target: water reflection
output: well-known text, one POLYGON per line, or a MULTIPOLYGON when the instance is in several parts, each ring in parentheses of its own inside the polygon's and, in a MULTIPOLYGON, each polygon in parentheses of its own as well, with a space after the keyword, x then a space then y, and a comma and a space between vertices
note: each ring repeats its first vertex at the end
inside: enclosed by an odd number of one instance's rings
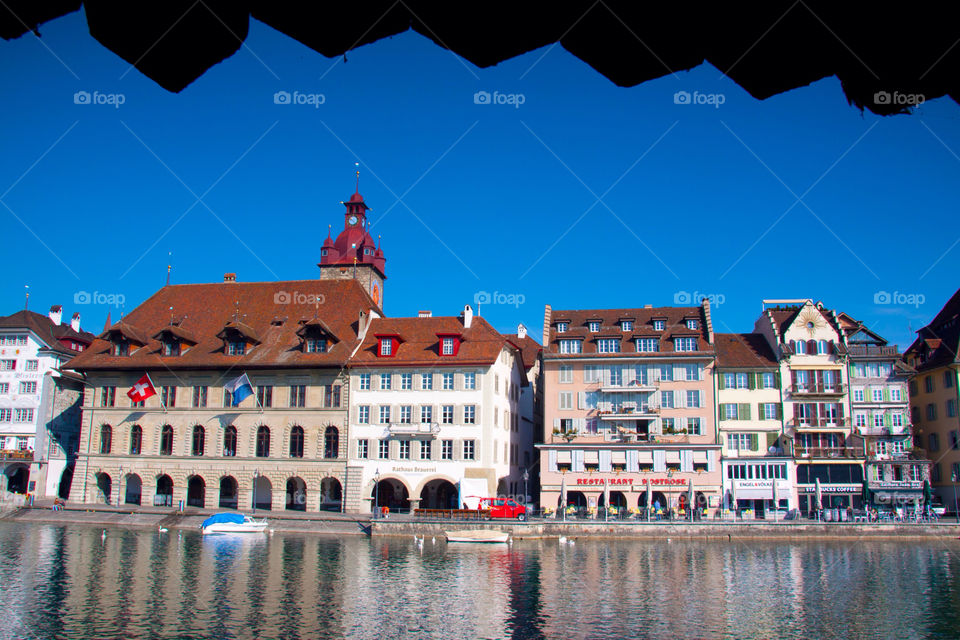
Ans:
POLYGON ((572 546, 550 541, 521 541, 509 546, 449 545, 429 538, 420 550, 408 539, 335 538, 291 535, 202 537, 199 533, 132 530, 42 526, 0 522, 0 601, 11 637, 106 638, 298 638, 481 637, 485 638, 862 637, 955 637, 960 620, 957 542, 750 543, 634 541, 579 542, 572 546))

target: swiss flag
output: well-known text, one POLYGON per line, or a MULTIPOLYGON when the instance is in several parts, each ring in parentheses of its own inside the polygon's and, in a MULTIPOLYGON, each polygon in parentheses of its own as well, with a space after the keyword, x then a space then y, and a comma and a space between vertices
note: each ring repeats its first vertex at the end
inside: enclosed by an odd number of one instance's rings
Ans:
POLYGON ((150 380, 148 375, 144 374, 133 386, 127 393, 128 397, 135 402, 143 401, 151 396, 156 395, 156 391, 150 380))

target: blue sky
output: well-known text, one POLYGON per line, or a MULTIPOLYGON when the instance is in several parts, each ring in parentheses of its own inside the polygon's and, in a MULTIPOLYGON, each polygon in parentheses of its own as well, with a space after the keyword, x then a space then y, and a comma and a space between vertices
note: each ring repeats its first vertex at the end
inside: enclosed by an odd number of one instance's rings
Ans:
POLYGON ((254 20, 245 47, 177 94, 168 93, 90 37, 81 11, 42 26, 42 34, 0 43, 0 83, 5 87, 0 154, 0 206, 7 266, 0 287, 3 314, 23 307, 24 285, 30 285, 30 308, 43 312, 53 303, 82 314, 85 328, 99 331, 108 312, 129 311, 163 284, 170 252, 175 283, 218 281, 230 270, 242 281, 313 278, 328 225, 342 229, 342 201, 352 193, 354 162, 361 163, 361 188, 387 257, 386 314, 455 314, 479 292, 498 293, 501 304, 483 304, 480 313, 504 332, 523 322, 539 337, 545 302, 557 309, 671 305, 685 293, 714 296, 716 331, 750 331, 765 298, 813 297, 867 322, 903 348, 956 289, 960 254, 956 188, 960 174, 960 108, 948 98, 925 103, 911 116, 880 118, 848 106, 835 77, 758 102, 708 64, 631 88, 619 88, 559 46, 541 49, 482 70, 410 31, 331 60, 254 20), (317 104, 275 104, 277 91, 284 91, 317 104), (80 292, 99 293, 99 303, 76 305, 73 298, 80 292), (75 104, 74 95, 84 90, 95 100, 124 104, 75 104), (684 90, 699 104, 676 104, 674 95, 684 90), (490 93, 490 103, 475 103, 477 92, 490 93))

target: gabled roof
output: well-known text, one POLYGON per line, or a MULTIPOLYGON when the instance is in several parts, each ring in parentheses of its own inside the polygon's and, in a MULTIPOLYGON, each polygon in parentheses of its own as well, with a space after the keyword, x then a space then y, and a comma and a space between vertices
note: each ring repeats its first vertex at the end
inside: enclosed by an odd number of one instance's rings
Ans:
POLYGON ((960 338, 960 289, 948 301, 929 324, 918 331, 917 337, 905 353, 905 357, 923 360, 916 365, 916 371, 921 372, 953 364, 960 363, 960 338))
POLYGON ((198 338, 194 336, 191 332, 185 330, 179 326, 170 324, 162 328, 162 329, 152 336, 154 340, 163 340, 165 336, 169 335, 183 342, 193 345, 198 344, 198 338))
POLYGON ((715 335, 715 347, 717 355, 717 368, 767 368, 774 369, 778 367, 777 359, 765 337, 758 333, 727 333, 715 335))
POLYGON ((534 339, 528 333, 521 339, 517 333, 513 334, 503 334, 508 341, 520 350, 525 371, 529 371, 536 363, 537 359, 542 351, 542 346, 534 339))
POLYGON ((493 365, 506 345, 513 348, 506 339, 482 318, 474 315, 470 328, 464 328, 462 318, 448 316, 433 316, 435 317, 378 318, 371 321, 366 337, 352 360, 354 366, 438 366, 493 365), (379 356, 377 336, 401 336, 402 340, 391 356, 379 356), (461 342, 456 355, 440 355, 440 335, 461 335, 461 342))
POLYGON ((87 345, 93 342, 95 337, 92 333, 84 331, 77 332, 68 324, 55 324, 48 315, 43 315, 27 310, 22 310, 0 318, 0 328, 9 329, 27 329, 36 335, 49 349, 68 356, 78 353, 64 345, 60 340, 76 341, 87 345))
POLYGON ((357 340, 357 320, 361 311, 380 311, 357 281, 329 279, 247 283, 229 282, 164 286, 124 317, 123 326, 133 327, 143 336, 154 336, 170 325, 171 307, 181 320, 179 327, 197 340, 197 344, 180 356, 161 356, 157 339, 148 338, 147 348, 138 349, 128 356, 112 356, 110 343, 101 338, 69 363, 71 367, 80 370, 210 368, 289 368, 345 365, 357 340), (296 322, 282 319, 312 317, 317 315, 338 341, 324 353, 304 353, 297 331, 302 327, 296 322), (226 355, 221 337, 225 329, 236 331, 259 342, 242 356, 226 355))
POLYGON ((140 346, 144 346, 149 343, 149 334, 141 329, 121 320, 102 333, 98 338, 110 342, 115 342, 119 336, 130 342, 140 346))
POLYGON ((793 324, 805 307, 815 308, 842 340, 844 336, 840 321, 836 313, 819 302, 814 303, 813 299, 808 299, 802 304, 787 304, 766 308, 764 312, 768 318, 773 321, 779 343, 784 341, 785 333, 793 324))

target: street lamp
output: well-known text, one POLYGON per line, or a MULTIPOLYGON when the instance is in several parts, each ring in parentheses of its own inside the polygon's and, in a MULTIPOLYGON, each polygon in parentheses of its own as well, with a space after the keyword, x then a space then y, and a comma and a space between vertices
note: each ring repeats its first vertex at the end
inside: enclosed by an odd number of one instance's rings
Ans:
POLYGON ((379 509, 379 488, 378 488, 380 476, 379 469, 376 469, 374 476, 375 483, 374 496, 374 508, 373 517, 376 518, 378 517, 379 509))
POLYGON ((257 489, 258 479, 260 475, 258 469, 256 469, 254 474, 253 489, 253 497, 252 512, 255 516, 256 508, 256 493, 257 489))
POLYGON ((524 482, 524 507, 526 507, 529 501, 528 486, 529 474, 527 469, 524 469, 522 478, 524 482))
POLYGON ((123 468, 122 465, 119 469, 118 479, 117 486, 117 508, 120 509, 120 496, 123 486, 123 468))

